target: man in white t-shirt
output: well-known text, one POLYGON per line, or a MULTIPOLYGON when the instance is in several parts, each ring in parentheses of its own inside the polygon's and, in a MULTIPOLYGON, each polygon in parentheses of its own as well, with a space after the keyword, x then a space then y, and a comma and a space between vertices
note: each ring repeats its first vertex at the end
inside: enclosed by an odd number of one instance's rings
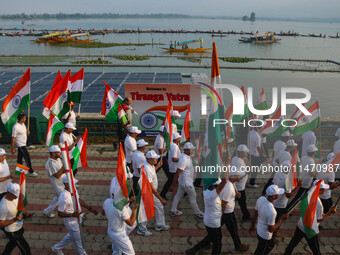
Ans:
POLYGON ((178 185, 177 190, 172 203, 171 210, 172 215, 176 215, 181 216, 183 213, 177 209, 178 204, 180 200, 187 192, 189 200, 191 206, 194 211, 195 215, 200 218, 204 218, 204 213, 201 212, 197 204, 196 196, 196 192, 193 184, 194 170, 191 157, 193 153, 194 146, 190 142, 186 142, 184 146, 184 152, 180 155, 175 176, 174 177, 171 190, 176 190, 177 181, 178 185))
MULTIPOLYGON (((316 234, 308 239, 303 225, 302 218, 300 217, 293 237, 286 249, 284 254, 289 255, 293 253, 294 248, 298 245, 302 238, 306 240, 311 250, 314 255, 321 255, 321 249, 320 251, 318 232, 319 234, 319 225, 320 223, 336 213, 336 206, 331 207, 329 211, 325 214, 323 214, 323 207, 319 197, 318 196, 317 202, 317 206, 314 217, 318 220, 315 228, 313 223, 313 229, 316 234)), ((319 196, 323 195, 326 190, 329 189, 329 185, 325 183, 321 180, 316 179, 313 183, 313 187, 320 183, 319 196)))
POLYGON ((58 205, 58 199, 60 194, 64 189, 64 185, 62 181, 62 178, 66 172, 64 168, 63 164, 61 160, 61 151, 58 145, 54 145, 49 148, 50 156, 45 165, 45 168, 51 184, 54 195, 55 195, 52 201, 48 207, 43 210, 43 215, 50 218, 52 218, 56 215, 52 212, 58 205))
POLYGON ((332 190, 338 187, 339 185, 338 181, 335 181, 335 172, 334 172, 336 168, 335 166, 330 166, 333 159, 334 159, 335 155, 334 153, 329 153, 327 156, 327 162, 323 165, 326 168, 322 168, 322 171, 318 171, 317 174, 316 178, 324 181, 324 183, 330 185, 329 189, 326 189, 324 194, 320 195, 320 197, 323 207, 323 212, 326 213, 329 211, 332 206, 333 203, 331 195, 332 190), (329 166, 331 169, 328 170, 329 166))
POLYGON ((124 148, 125 152, 126 162, 129 168, 131 168, 131 164, 132 156, 134 151, 137 150, 136 137, 142 132, 135 126, 131 126, 129 130, 129 133, 126 137, 124 143, 124 148))
POLYGON ((233 240, 235 249, 237 251, 241 251, 241 252, 249 250, 249 245, 242 244, 240 239, 238 233, 237 221, 234 213, 235 203, 235 199, 241 197, 241 193, 238 192, 236 188, 235 183, 240 182, 243 172, 237 171, 235 173, 231 172, 229 176, 228 181, 220 194, 220 196, 222 203, 222 209, 223 215, 221 225, 225 225, 231 236, 233 240))
POLYGON ((253 255, 265 255, 269 254, 274 247, 273 234, 280 226, 284 220, 288 219, 288 214, 282 215, 280 219, 275 223, 275 219, 277 214, 273 204, 274 201, 280 197, 278 196, 284 193, 284 189, 280 188, 276 185, 270 185, 266 191, 267 197, 262 196, 258 199, 256 203, 255 210, 253 218, 249 232, 250 234, 255 232, 255 224, 258 219, 257 229, 256 229, 258 240, 258 245, 253 255))
POLYGON ((141 139, 136 142, 137 148, 138 149, 134 151, 132 157, 132 166, 130 170, 132 171, 133 175, 133 187, 136 197, 138 194, 138 192, 137 185, 140 177, 141 167, 146 160, 145 153, 144 154, 145 149, 148 144, 144 139, 141 139))
POLYGON ((20 195, 20 185, 11 183, 7 189, 7 193, 0 203, 0 228, 4 228, 5 234, 9 240, 1 254, 10 254, 17 245, 22 255, 23 254, 31 255, 31 253, 29 245, 23 236, 24 232, 23 223, 23 215, 28 216, 30 215, 24 208, 23 213, 17 213, 18 199, 20 195))
POLYGON ((0 148, 0 201, 6 195, 8 186, 12 183, 11 180, 12 178, 13 180, 15 175, 10 173, 10 170, 6 160, 6 153, 4 149, 2 148, 0 148))
MULTIPOLYGON (((74 209, 73 199, 69 187, 67 175, 63 175, 62 180, 65 187, 59 196, 58 203, 58 216, 64 219, 64 224, 68 232, 66 236, 58 243, 51 248, 53 252, 59 255, 63 255, 62 251, 68 244, 72 242, 76 248, 78 255, 85 255, 87 254, 83 246, 79 227, 79 223, 78 218, 80 218, 80 214, 74 209)), ((78 200, 81 208, 85 208, 89 211, 93 213, 94 215, 98 215, 98 212, 79 197, 79 194, 77 193, 78 200)), ((76 179, 73 180, 75 184, 79 181, 76 179)))
POLYGON ((168 154, 169 173, 167 181, 166 181, 160 194, 163 199, 168 200, 166 196, 173 182, 174 177, 177 170, 178 161, 181 154, 180 149, 179 150, 181 136, 177 133, 173 133, 173 142, 170 147, 170 149, 167 154, 168 154))
MULTIPOLYGON (((75 114, 74 109, 74 103, 72 102, 70 102, 68 103, 70 107, 70 111, 63 116, 62 119, 65 120, 66 123, 71 123, 76 129, 76 123, 80 118, 80 116, 75 114)), ((73 129, 73 133, 76 137, 79 136, 79 132, 75 129, 74 131, 73 129)))
POLYGON ((113 205, 114 203, 112 198, 109 198, 104 201, 103 205, 103 209, 108 220, 108 234, 110 238, 112 245, 113 254, 120 254, 122 253, 128 255, 134 255, 135 253, 131 240, 130 240, 126 231, 126 227, 127 225, 131 227, 134 226, 137 216, 138 203, 134 203, 131 214, 128 206, 126 206, 120 211, 113 205))
POLYGON ((294 141, 294 140, 291 139, 287 141, 287 145, 285 150, 281 150, 277 156, 276 161, 277 165, 280 166, 281 166, 284 161, 291 161, 292 159, 292 155, 291 155, 293 151, 295 151, 297 145, 294 141))
POLYGON ((317 142, 315 133, 318 131, 318 128, 314 128, 316 129, 305 132, 302 136, 302 149, 301 156, 307 156, 307 149, 309 145, 316 145, 316 141, 317 142))
POLYGON ((11 150, 12 154, 15 154, 15 146, 18 150, 17 164, 23 164, 23 157, 25 160, 26 164, 29 169, 29 171, 27 175, 31 177, 37 177, 38 175, 32 168, 32 166, 30 156, 27 150, 26 143, 27 145, 27 136, 31 133, 26 128, 25 124, 26 120, 26 115, 22 113, 20 113, 17 117, 18 120, 14 126, 13 125, 12 131, 11 150))

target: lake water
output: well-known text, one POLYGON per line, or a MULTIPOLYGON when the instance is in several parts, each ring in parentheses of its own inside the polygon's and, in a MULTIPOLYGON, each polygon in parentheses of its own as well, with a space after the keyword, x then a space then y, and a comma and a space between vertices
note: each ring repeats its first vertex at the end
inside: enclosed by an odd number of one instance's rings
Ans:
MULTIPOLYGON (((90 36, 104 42, 141 42, 151 43, 151 41, 165 43, 167 47, 170 40, 179 42, 204 37, 204 47, 211 47, 212 41, 216 42, 219 56, 236 56, 281 58, 328 59, 340 61, 340 39, 300 37, 282 37, 282 41, 275 44, 263 46, 239 43, 240 35, 228 35, 223 38, 213 38, 207 34, 134 34, 110 34, 103 36, 90 36)), ((88 29, 92 28, 97 29, 155 29, 216 30, 229 31, 234 30, 248 32, 261 32, 272 31, 277 32, 290 30, 302 34, 311 33, 333 35, 340 31, 340 23, 333 23, 270 21, 257 21, 253 23, 236 20, 208 19, 115 19, 109 20, 103 19, 83 20, 34 20, 25 22, 37 24, 33 28, 37 30, 42 28, 51 30, 55 28, 62 29, 88 29)), ((221 70, 222 81, 240 86, 244 85, 253 87, 257 95, 264 86, 270 102, 271 87, 281 87, 294 86, 308 88, 312 94, 311 103, 319 99, 323 116, 339 116, 340 73, 318 73, 275 71, 225 70, 221 70)), ((65 47, 37 44, 29 41, 32 37, 23 37, 0 37, 0 54, 101 54, 101 49, 89 49, 65 47)), ((137 49, 132 51, 125 47, 104 48, 104 54, 168 55, 160 48, 161 46, 134 47, 137 49)), ((210 76, 210 69, 170 68, 131 68, 105 68, 105 72, 125 71, 136 72, 163 72, 204 73, 210 76)), ((155 64, 192 65, 196 64, 175 59, 165 58, 153 58, 147 61, 138 62, 138 64, 155 64)), ((0 21, 0 28, 22 28, 21 21, 0 21)), ((287 67, 287 63, 275 62, 270 62, 266 65, 277 67, 287 67)), ((55 70, 51 68, 34 68, 33 71, 40 71, 55 70)), ((303 67, 304 63, 290 63, 291 67, 303 67)), ((220 61, 220 66, 229 66, 233 64, 220 61)), ((97 71, 102 69, 88 67, 87 71, 97 71)), ((117 61, 113 59, 114 63, 131 63, 126 61, 117 61)), ((20 70, 20 68, 10 68, 1 70, 20 70)), ((257 61, 249 65, 260 66, 257 61)), ((203 60, 203 64, 209 64, 209 60, 203 60)))

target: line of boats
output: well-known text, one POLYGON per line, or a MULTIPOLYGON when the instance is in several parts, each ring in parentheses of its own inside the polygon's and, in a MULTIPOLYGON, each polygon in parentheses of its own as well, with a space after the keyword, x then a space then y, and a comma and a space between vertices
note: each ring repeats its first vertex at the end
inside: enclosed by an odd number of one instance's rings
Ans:
POLYGON ((280 41, 282 40, 274 37, 275 34, 272 32, 267 32, 265 33, 259 33, 253 36, 247 37, 242 37, 239 39, 237 39, 241 42, 246 43, 265 44, 270 44, 275 43, 280 41))
POLYGON ((30 41, 38 43, 47 43, 51 44, 64 43, 87 43, 92 42, 97 40, 95 39, 90 39, 90 35, 88 32, 71 34, 68 30, 64 30, 66 31, 52 33, 47 35, 45 35, 34 40, 30 40, 30 41), (85 39, 80 39, 84 37, 88 37, 85 39))

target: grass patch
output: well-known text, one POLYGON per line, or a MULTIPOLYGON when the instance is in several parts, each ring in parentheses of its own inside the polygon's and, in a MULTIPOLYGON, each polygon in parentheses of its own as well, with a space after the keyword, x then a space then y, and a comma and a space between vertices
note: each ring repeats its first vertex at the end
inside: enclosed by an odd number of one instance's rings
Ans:
POLYGON ((143 56, 139 56, 129 55, 125 55, 123 56, 115 56, 114 58, 118 59, 119 60, 134 61, 138 61, 149 60, 150 58, 151 57, 143 56))
POLYGON ((65 43, 57 44, 55 45, 67 47, 86 48, 105 48, 109 47, 128 46, 138 46, 157 45, 165 45, 161 43, 153 43, 155 44, 147 43, 113 43, 95 42, 91 42, 87 43, 65 43))
POLYGON ((65 60, 65 58, 63 57, 1 57, 0 59, 0 63, 3 64, 13 64, 18 63, 27 64, 42 63, 46 63, 46 64, 50 63, 61 62, 65 60))
POLYGON ((224 58, 219 58, 222 60, 226 62, 239 63, 244 63, 253 62, 256 60, 252 58, 242 57, 226 57, 224 58))
POLYGON ((98 64, 111 64, 111 62, 110 61, 102 60, 80 60, 78 61, 74 61, 70 63, 75 64, 95 64, 93 65, 98 64))

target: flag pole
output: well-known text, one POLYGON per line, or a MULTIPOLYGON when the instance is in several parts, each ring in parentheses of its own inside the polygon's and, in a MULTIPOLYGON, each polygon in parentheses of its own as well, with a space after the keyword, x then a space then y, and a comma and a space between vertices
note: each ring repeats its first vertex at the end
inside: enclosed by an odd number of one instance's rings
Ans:
POLYGON ((321 164, 322 161, 322 138, 321 123, 321 117, 320 119, 320 123, 319 134, 320 148, 320 159, 319 160, 321 164))

